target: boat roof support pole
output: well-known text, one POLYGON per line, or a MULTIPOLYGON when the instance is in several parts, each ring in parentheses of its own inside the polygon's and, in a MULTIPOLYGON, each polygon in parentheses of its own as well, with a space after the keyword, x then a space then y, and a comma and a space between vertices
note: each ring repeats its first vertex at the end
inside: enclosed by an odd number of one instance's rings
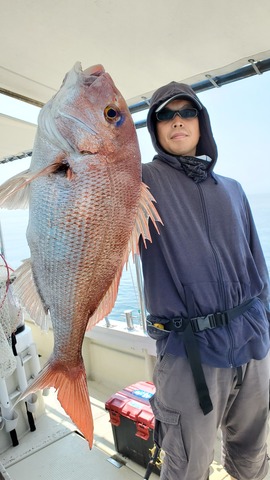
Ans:
POLYGON ((144 333, 148 332, 147 331, 146 320, 146 311, 144 295, 143 290, 143 284, 141 267, 140 256, 137 254, 135 254, 135 264, 136 270, 137 282, 139 297, 140 308, 141 316, 141 320, 144 333))

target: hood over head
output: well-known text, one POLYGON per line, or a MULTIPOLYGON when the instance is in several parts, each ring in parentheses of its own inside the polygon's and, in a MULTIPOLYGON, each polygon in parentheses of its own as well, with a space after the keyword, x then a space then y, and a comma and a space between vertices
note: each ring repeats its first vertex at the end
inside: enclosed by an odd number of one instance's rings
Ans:
POLYGON ((150 101, 150 107, 147 118, 147 125, 152 141, 154 148, 159 155, 164 158, 170 160, 173 156, 163 150, 157 140, 156 133, 156 118, 155 113, 165 107, 169 102, 178 98, 182 98, 190 100, 198 110, 199 112, 198 116, 200 129, 200 139, 198 145, 197 144, 196 156, 201 156, 206 155, 212 160, 210 169, 212 170, 216 162, 218 153, 217 152, 217 148, 212 131, 208 113, 206 109, 190 86, 185 84, 173 81, 157 90, 153 95, 150 101))

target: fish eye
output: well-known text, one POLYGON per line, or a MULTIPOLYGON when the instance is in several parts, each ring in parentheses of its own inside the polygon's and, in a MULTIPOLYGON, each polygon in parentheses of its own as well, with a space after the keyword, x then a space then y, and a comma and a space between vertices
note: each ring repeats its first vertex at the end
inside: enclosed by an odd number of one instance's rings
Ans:
POLYGON ((121 121, 121 114, 119 110, 116 106, 112 105, 108 105, 104 110, 104 116, 106 120, 110 123, 115 123, 119 122, 120 119, 121 121))

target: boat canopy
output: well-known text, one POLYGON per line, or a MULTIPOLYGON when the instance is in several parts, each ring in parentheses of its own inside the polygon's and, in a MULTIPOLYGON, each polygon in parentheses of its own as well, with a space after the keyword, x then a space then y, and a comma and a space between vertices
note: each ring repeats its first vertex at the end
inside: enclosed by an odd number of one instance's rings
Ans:
MULTIPOLYGON (((49 100, 59 88, 66 72, 79 60, 85 69, 91 65, 101 63, 110 74, 133 112, 146 108, 153 91, 160 86, 173 80, 186 82, 198 91, 218 87, 246 76, 260 74, 270 69, 270 51, 269 32, 270 0, 225 0, 75 0, 48 0, 44 1, 26 0, 1 0, 1 12, 0 93, 40 106, 49 100)), ((1 141, 0 146, 0 160, 18 153, 31 150, 37 125, 14 118, 10 115, 0 114, 1 141)))

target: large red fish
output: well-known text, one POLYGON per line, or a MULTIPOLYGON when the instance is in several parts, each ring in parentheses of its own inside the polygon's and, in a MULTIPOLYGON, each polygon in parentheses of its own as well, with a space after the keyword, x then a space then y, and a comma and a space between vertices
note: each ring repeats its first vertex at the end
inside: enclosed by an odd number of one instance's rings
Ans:
POLYGON ((27 235, 31 256, 18 270, 14 287, 30 315, 40 326, 45 326, 48 313, 52 322, 54 334, 54 350, 48 362, 39 375, 22 395, 20 400, 39 389, 51 386, 56 387, 61 405, 92 446, 93 436, 93 422, 81 349, 85 332, 110 312, 115 302, 122 269, 130 252, 136 250, 139 236, 151 240, 148 225, 149 218, 155 223, 160 220, 147 187, 142 183, 140 156, 135 128, 126 103, 110 77, 99 64, 82 72, 80 63, 76 63, 73 69, 67 74, 59 91, 41 110, 30 169, 12 178, 0 187, 0 207, 13 208, 26 206, 29 197, 29 221, 27 235))

